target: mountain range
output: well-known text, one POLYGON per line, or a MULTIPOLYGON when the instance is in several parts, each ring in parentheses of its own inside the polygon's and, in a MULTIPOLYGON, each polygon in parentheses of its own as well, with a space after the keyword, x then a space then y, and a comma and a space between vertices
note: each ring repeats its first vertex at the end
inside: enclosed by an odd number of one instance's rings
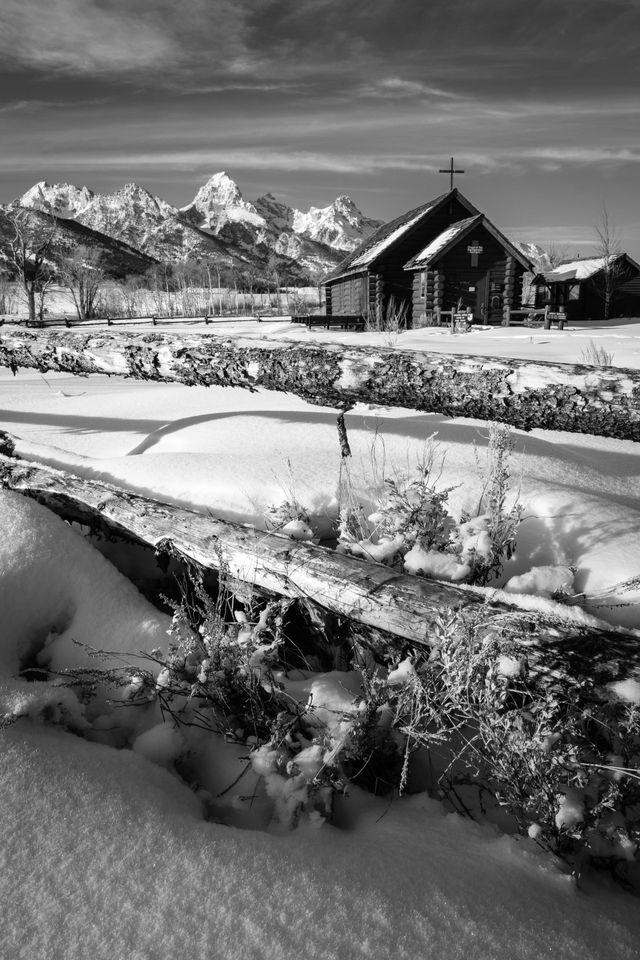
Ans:
POLYGON ((316 282, 380 226, 380 222, 365 216, 348 196, 341 196, 325 208, 312 207, 305 212, 292 208, 268 193, 252 202, 244 199, 236 183, 224 171, 213 175, 197 192, 192 202, 180 209, 132 182, 111 194, 101 194, 67 183, 50 184, 42 180, 3 209, 5 214, 20 207, 33 209, 48 217, 55 216, 61 231, 76 234, 78 224, 87 230, 83 243, 109 249, 109 239, 151 264, 155 261, 167 262, 204 261, 219 269, 244 271, 259 276, 276 272, 284 282, 316 282))

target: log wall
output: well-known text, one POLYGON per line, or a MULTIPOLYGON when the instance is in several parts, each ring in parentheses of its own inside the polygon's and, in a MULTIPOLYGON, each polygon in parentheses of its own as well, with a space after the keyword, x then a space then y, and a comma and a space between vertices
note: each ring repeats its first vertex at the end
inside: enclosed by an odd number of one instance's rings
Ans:
MULTIPOLYGON (((365 294, 365 307, 372 322, 381 316, 385 316, 392 300, 396 307, 406 303, 408 326, 412 321, 413 302, 412 291, 412 277, 403 267, 416 253, 444 230, 449 224, 469 217, 469 209, 453 194, 441 208, 409 230, 376 258, 373 271, 368 273, 369 283, 368 295, 365 294)), ((345 277, 328 283, 331 299, 331 312, 346 314, 359 312, 360 308, 353 308, 355 283, 360 277, 345 277)), ((411 212, 405 216, 411 220, 411 212)))
POLYGON ((331 307, 329 311, 331 315, 347 315, 366 314, 368 306, 367 276, 363 274, 344 278, 329 286, 331 307))
POLYGON ((425 322, 424 317, 432 313, 438 307, 445 310, 455 309, 461 298, 464 307, 472 309, 477 320, 485 322, 498 324, 508 320, 507 308, 519 307, 521 301, 524 270, 495 238, 481 226, 473 232, 472 238, 482 244, 483 252, 479 256, 477 266, 473 266, 467 249, 471 241, 469 236, 464 237, 431 267, 423 271, 413 271, 413 326, 422 326, 425 322), (421 273, 425 273, 425 284, 421 280, 421 273))

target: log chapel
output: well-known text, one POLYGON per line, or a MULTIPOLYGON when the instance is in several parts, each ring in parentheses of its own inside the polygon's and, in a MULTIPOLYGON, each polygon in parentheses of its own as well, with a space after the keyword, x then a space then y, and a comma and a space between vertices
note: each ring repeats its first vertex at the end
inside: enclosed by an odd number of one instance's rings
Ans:
POLYGON ((340 264, 324 281, 327 313, 333 315, 363 314, 370 322, 387 318, 394 312, 407 326, 418 327, 438 322, 441 311, 461 309, 472 313, 476 322, 498 324, 509 321, 510 310, 521 307, 524 274, 533 272, 533 265, 518 247, 510 241, 453 186, 448 192, 382 226, 340 264))

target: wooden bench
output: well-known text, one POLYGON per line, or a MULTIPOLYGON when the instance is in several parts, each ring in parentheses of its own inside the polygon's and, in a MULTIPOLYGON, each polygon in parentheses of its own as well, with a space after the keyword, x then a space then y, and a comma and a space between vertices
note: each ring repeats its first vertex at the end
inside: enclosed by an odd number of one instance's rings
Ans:
POLYGON ((361 315, 320 315, 309 314, 290 316, 291 323, 306 324, 307 328, 316 327, 320 327, 342 329, 364 330, 366 325, 365 317, 361 315))

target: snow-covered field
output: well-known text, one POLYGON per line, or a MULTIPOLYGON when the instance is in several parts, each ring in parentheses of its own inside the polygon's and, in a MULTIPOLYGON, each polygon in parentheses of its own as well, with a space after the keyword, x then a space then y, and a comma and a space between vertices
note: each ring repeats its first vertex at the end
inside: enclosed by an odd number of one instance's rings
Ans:
MULTIPOLYGON (((176 315, 189 316, 194 312, 201 317, 205 314, 268 314, 279 311, 289 312, 318 311, 318 287, 283 287, 278 291, 247 293, 230 288, 213 286, 209 288, 189 286, 184 290, 168 292, 141 288, 134 291, 124 289, 121 283, 111 282, 102 285, 95 307, 99 316, 123 316, 150 317, 156 314, 163 317, 176 315)), ((75 301, 68 287, 53 285, 47 291, 45 302, 45 320, 77 317, 75 301)), ((0 302, 3 306, 4 316, 24 320, 28 315, 28 304, 21 284, 5 281, 0 291, 0 302)))
MULTIPOLYGON (((336 827, 303 825, 292 833, 241 829, 233 824, 261 825, 260 816, 234 817, 233 809, 244 810, 256 784, 225 791, 226 825, 205 820, 201 801, 170 770, 181 747, 179 735, 162 730, 144 739, 159 718, 101 706, 85 712, 71 691, 15 678, 20 665, 47 646, 39 660, 58 669, 93 662, 73 640, 124 654, 166 645, 168 623, 95 548, 51 513, 13 493, 0 495, 0 609, 2 613, 0 656, 2 711, 27 716, 0 733, 3 850, 1 940, 3 957, 127 958, 173 956, 236 958, 483 957, 635 958, 639 953, 640 921, 636 898, 594 883, 582 893, 534 845, 461 820, 422 796, 392 802, 353 791, 339 803, 336 827), (71 718, 89 740, 40 724, 43 718, 71 718), (113 748, 115 726, 134 750, 113 748)), ((2 370, 0 374, 0 427, 22 438, 18 453, 226 518, 264 525, 264 510, 294 496, 308 509, 321 534, 328 533, 336 514, 339 455, 334 412, 282 394, 137 382, 2 370)), ((616 595, 615 585, 640 573, 640 451, 630 442, 541 431, 515 434, 512 474, 525 509, 516 552, 503 579, 545 564, 576 567, 575 588, 592 597, 591 612, 612 622, 640 628, 640 592, 616 595)), ((442 486, 457 485, 449 498, 454 512, 475 505, 488 425, 407 411, 360 407, 347 415, 355 484, 370 498, 383 479, 413 468, 429 442, 435 443, 442 486)), ((640 368, 640 328, 632 324, 564 331, 492 330, 455 337, 439 329, 400 335, 397 346, 578 362, 592 340, 614 355, 613 363, 640 368)), ((237 754, 216 750, 200 764, 209 793, 224 792, 239 771, 237 754)), ((325 339, 326 332, 309 330, 270 324, 269 336, 325 339)), ((385 343, 385 335, 337 333, 330 338, 385 343)))

